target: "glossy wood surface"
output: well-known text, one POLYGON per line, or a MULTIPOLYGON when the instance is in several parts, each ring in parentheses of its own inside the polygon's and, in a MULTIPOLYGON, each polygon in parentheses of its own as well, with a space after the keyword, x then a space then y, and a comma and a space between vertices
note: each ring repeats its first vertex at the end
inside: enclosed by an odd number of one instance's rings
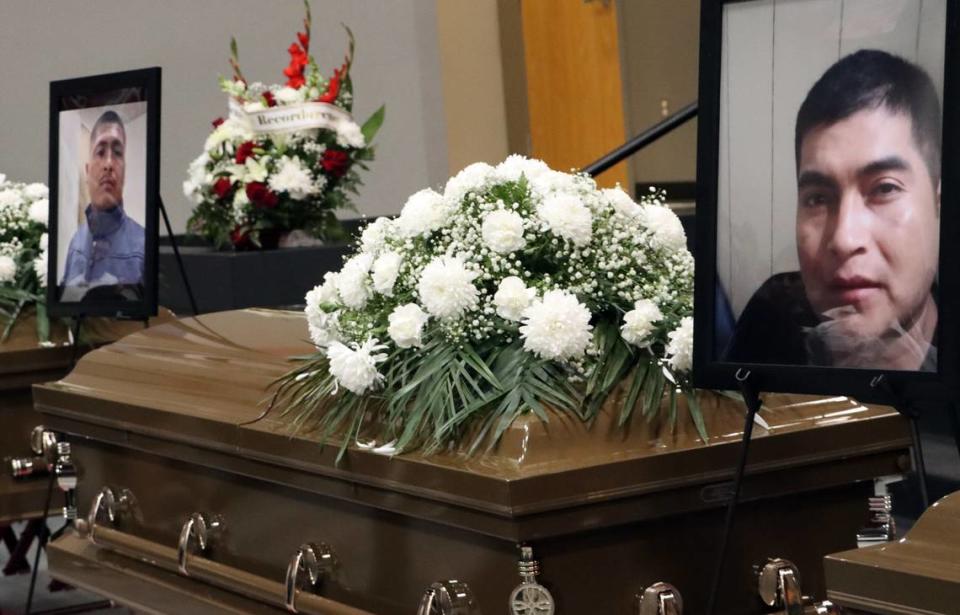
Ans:
POLYGON ((903 538, 894 542, 829 555, 825 560, 825 566, 829 598, 846 607, 883 615, 960 614, 960 491, 943 498, 930 507, 903 538))

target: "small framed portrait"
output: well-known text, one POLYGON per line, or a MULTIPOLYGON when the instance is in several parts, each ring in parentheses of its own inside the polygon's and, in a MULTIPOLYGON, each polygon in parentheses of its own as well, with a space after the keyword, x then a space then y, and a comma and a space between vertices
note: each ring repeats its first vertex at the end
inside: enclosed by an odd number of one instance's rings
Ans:
POLYGON ((48 276, 48 309, 52 315, 110 316, 139 318, 157 314, 157 261, 159 170, 160 68, 145 69, 51 82, 50 89, 50 145, 49 156, 50 214, 48 276))
POLYGON ((700 387, 736 388, 736 379, 751 376, 761 390, 855 395, 866 400, 943 391, 956 369, 957 261, 957 106, 943 103, 958 97, 958 2, 954 0, 704 0, 702 4, 698 162, 696 308, 694 377, 700 387))

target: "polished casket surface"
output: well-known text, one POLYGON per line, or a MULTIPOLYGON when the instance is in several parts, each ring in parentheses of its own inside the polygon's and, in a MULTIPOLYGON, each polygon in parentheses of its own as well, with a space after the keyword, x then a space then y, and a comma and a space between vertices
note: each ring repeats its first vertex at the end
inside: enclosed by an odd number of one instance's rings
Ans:
MULTIPOLYGON (((430 456, 413 453, 392 457, 354 446, 337 465, 337 445, 323 447, 311 434, 294 435, 276 408, 267 414, 270 384, 290 368, 289 357, 310 352, 305 323, 300 313, 247 309, 181 320, 138 333, 86 356, 65 380, 35 388, 36 405, 50 425, 71 435, 81 471, 79 497, 84 511, 104 485, 130 494, 125 512, 50 546, 52 574, 151 612, 186 612, 187 605, 205 601, 227 611, 256 612, 282 607, 284 573, 299 544, 324 541, 336 553, 336 572, 298 600, 301 612, 413 613, 424 590, 433 582, 455 578, 470 585, 483 613, 506 613, 509 593, 519 583, 517 543, 531 544, 542 571, 538 580, 554 594, 559 614, 635 612, 635 594, 659 579, 678 586, 690 614, 704 610, 743 422, 741 406, 731 399, 708 395, 703 404, 710 441, 705 445, 684 419, 674 430, 636 418, 626 431, 618 431, 606 414, 590 428, 556 414, 547 426, 532 417, 514 423, 496 450, 472 457, 456 452, 430 456), (222 518, 225 530, 205 552, 190 557, 186 576, 178 570, 176 552, 181 529, 193 512, 222 518), (162 587, 177 587, 166 607, 146 603, 162 587)), ((846 399, 772 396, 761 414, 769 429, 756 428, 718 613, 758 612, 752 566, 774 556, 790 558, 805 571, 805 592, 823 596, 821 557, 855 545, 856 530, 865 523, 873 477, 902 473, 908 468, 909 433, 902 419, 890 408, 864 406, 846 399)))
POLYGON ((921 615, 936 614, 949 615, 960 613, 960 491, 940 499, 924 513, 905 537, 895 542, 834 554, 827 557, 824 562, 829 599, 842 606, 860 612, 882 615, 921 615))

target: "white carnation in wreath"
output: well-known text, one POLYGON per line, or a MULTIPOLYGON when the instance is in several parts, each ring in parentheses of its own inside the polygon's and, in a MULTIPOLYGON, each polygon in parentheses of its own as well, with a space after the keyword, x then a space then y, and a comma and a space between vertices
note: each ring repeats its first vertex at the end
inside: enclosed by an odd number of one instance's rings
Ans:
POLYGON ((403 258, 400 254, 394 251, 389 251, 379 256, 374 262, 372 268, 372 276, 373 286, 376 291, 387 296, 392 296, 393 292, 393 288, 397 279, 403 258))
POLYGON ((673 370, 680 372, 688 372, 692 367, 693 337, 693 318, 688 316, 681 319, 679 326, 673 331, 668 334, 669 341, 666 347, 666 353, 668 362, 673 370))
POLYGON ((518 276, 510 276, 503 279, 500 283, 493 299, 497 314, 503 318, 512 321, 520 321, 525 311, 536 296, 536 289, 526 287, 525 283, 518 276))
POLYGON ((396 226, 403 237, 413 237, 420 236, 439 229, 446 223, 453 210, 441 195, 428 188, 419 191, 410 196, 403 207, 400 215, 396 221, 396 226))
POLYGON ((655 302, 644 299, 635 302, 634 309, 624 314, 624 323, 621 328, 621 334, 624 340, 633 345, 644 347, 650 344, 652 335, 656 329, 655 323, 662 320, 663 314, 655 302))
POLYGON ((456 175, 449 179, 444 190, 444 196, 449 200, 453 202, 458 202, 468 193, 472 191, 478 191, 486 187, 488 183, 493 177, 494 167, 482 162, 478 162, 467 166, 456 175))
POLYGON ((49 203, 46 198, 42 198, 31 203, 29 207, 28 215, 31 220, 45 226, 48 224, 49 210, 49 203))
POLYGON ((586 246, 590 241, 592 234, 592 213, 577 196, 570 194, 556 194, 545 199, 537 209, 537 213, 545 228, 556 235, 568 240, 578 247, 586 246))
POLYGON ((340 341, 339 330, 339 312, 326 312, 322 306, 328 303, 323 297, 323 286, 317 286, 306 294, 305 299, 306 304, 305 313, 307 318, 309 331, 312 341, 318 348, 327 348, 333 341, 340 341))
POLYGON ((542 358, 549 360, 567 360, 582 356, 592 341, 591 313, 588 307, 580 302, 575 295, 561 290, 553 290, 545 293, 543 297, 532 302, 523 315, 523 323, 519 330, 524 340, 524 348, 542 358))
POLYGON ((665 248, 674 251, 684 249, 686 245, 686 235, 679 217, 668 207, 663 205, 647 205, 642 208, 641 218, 644 224, 652 233, 655 241, 665 248))
POLYGON ((549 167, 541 160, 527 158, 521 155, 515 154, 509 156, 501 163, 496 166, 494 170, 496 181, 518 181, 521 176, 525 177, 528 181, 532 181, 541 175, 550 171, 549 167))
POLYGON ((337 341, 332 342, 327 349, 326 354, 329 361, 329 370, 338 384, 358 395, 363 394, 383 381, 383 377, 377 370, 376 366, 387 359, 387 354, 375 352, 386 348, 376 339, 369 339, 361 345, 351 344, 352 348, 337 341))
POLYGON ((8 283, 13 281, 17 273, 17 265, 14 259, 7 255, 0 255, 0 283, 8 283))
POLYGON ((35 182, 24 187, 23 192, 26 197, 33 200, 40 199, 44 199, 48 198, 49 190, 45 184, 39 182, 35 182))
POLYGON ((500 254, 508 254, 523 248, 526 242, 523 235, 524 229, 522 216, 516 212, 502 209, 491 212, 485 216, 481 228, 481 232, 484 243, 492 250, 500 254))
POLYGON ((336 143, 342 147, 363 148, 366 144, 362 131, 359 125, 349 120, 345 120, 338 123, 336 127, 336 143))
POLYGON ((392 222, 389 218, 383 217, 379 217, 365 227, 361 234, 360 242, 362 251, 376 255, 383 249, 387 236, 391 228, 392 222))
POLYGON ((423 269, 417 287, 419 297, 429 313, 443 319, 453 318, 474 307, 478 300, 478 290, 472 281, 477 277, 477 273, 465 267, 462 261, 453 257, 441 256, 433 260, 423 269))
POLYGON ((336 287, 341 300, 344 305, 353 309, 362 309, 371 295, 370 280, 369 272, 373 263, 373 257, 369 254, 362 253, 353 257, 346 262, 336 279, 336 287))
POLYGON ((429 319, 429 315, 418 305, 414 303, 409 303, 395 308, 388 317, 389 324, 387 332, 399 348, 421 347, 422 343, 422 335, 424 326, 429 319))
POLYGON ((643 208, 634 201, 625 191, 618 187, 610 189, 602 189, 601 193, 615 210, 618 213, 629 218, 633 218, 642 214, 643 208))

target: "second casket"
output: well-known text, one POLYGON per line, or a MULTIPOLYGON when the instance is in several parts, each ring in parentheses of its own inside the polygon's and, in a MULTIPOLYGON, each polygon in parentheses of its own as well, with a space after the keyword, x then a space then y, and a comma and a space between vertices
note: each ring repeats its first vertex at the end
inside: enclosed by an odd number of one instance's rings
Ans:
MULTIPOLYGON (((692 423, 679 422, 674 430, 638 418, 624 431, 603 417, 589 428, 556 414, 546 426, 532 415, 514 423, 495 450, 472 456, 463 453, 387 455, 352 445, 338 464, 336 444, 323 447, 314 435, 294 433, 277 410, 264 416, 271 383, 291 368, 289 357, 310 352, 302 314, 249 309, 186 319, 141 332, 87 355, 65 380, 35 388, 36 403, 48 425, 68 434, 80 472, 79 503, 90 516, 50 548, 51 574, 136 608, 161 613, 269 612, 412 614, 422 602, 431 613, 635 614, 638 594, 655 581, 667 581, 680 590, 688 613, 704 612, 742 431, 743 409, 735 400, 709 395, 702 405, 710 441, 703 443, 692 423)), ((723 579, 718 613, 758 613, 754 567, 770 557, 787 557, 805 571, 804 591, 823 596, 822 556, 855 546, 857 530, 865 524, 874 477, 902 474, 909 466, 909 430, 892 408, 863 406, 845 398, 822 398, 768 397, 753 442, 723 579)))

